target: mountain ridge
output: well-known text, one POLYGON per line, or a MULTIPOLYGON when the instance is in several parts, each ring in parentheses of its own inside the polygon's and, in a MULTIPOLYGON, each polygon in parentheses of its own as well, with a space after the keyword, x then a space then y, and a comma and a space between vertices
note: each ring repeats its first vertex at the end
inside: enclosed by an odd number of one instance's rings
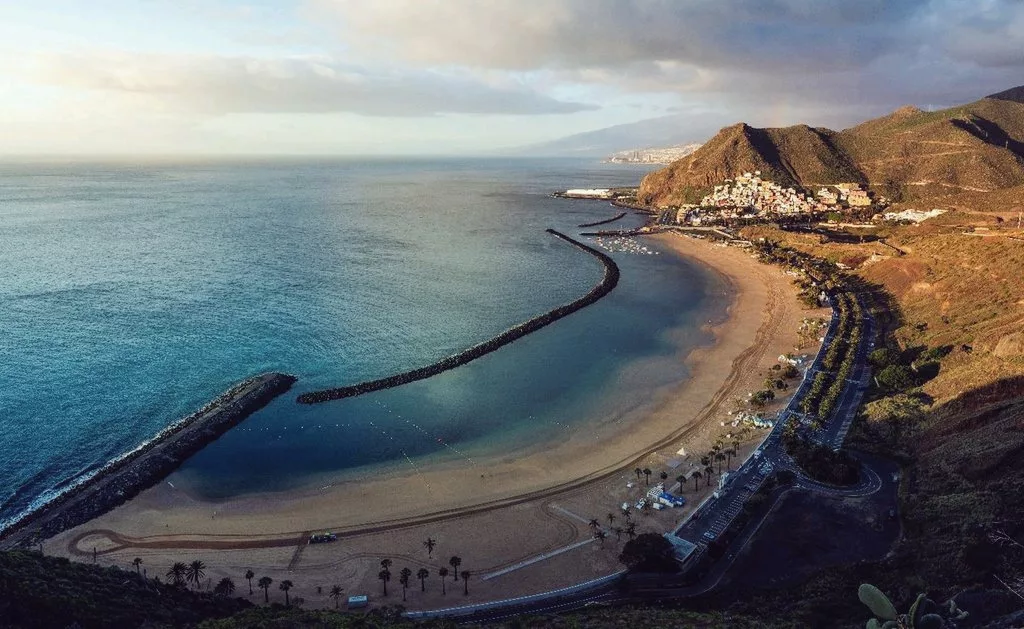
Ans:
POLYGON ((639 200, 658 207, 693 202, 711 187, 744 172, 760 170, 765 177, 783 185, 803 188, 846 182, 858 182, 891 199, 922 199, 958 191, 990 191, 1024 184, 1024 85, 966 104, 930 113, 909 105, 841 131, 801 124, 776 128, 757 128, 741 122, 724 128, 692 154, 646 176, 640 186, 639 200))

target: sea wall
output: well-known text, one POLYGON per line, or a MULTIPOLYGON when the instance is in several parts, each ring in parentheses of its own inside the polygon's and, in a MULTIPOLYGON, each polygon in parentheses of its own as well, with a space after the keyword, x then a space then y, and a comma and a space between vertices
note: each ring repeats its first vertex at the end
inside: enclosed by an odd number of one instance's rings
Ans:
POLYGON ((107 464, 94 475, 48 503, 24 516, 0 532, 0 549, 28 546, 97 517, 128 501, 140 492, 161 481, 191 456, 291 387, 296 380, 294 376, 278 373, 268 373, 250 378, 232 387, 199 410, 172 425, 141 446, 107 464))
POLYGON ((619 280, 619 269, 613 260, 605 254, 551 228, 547 232, 573 245, 598 259, 604 267, 603 277, 589 292, 580 298, 510 328, 490 339, 429 365, 381 379, 363 382, 358 384, 306 393, 298 397, 298 403, 311 404, 346 398, 402 385, 427 378, 468 363, 596 302, 614 289, 619 280))
POLYGON ((626 216, 627 212, 623 212, 611 218, 599 221, 581 224, 577 225, 578 228, 582 228, 593 227, 614 222, 617 221, 626 216))

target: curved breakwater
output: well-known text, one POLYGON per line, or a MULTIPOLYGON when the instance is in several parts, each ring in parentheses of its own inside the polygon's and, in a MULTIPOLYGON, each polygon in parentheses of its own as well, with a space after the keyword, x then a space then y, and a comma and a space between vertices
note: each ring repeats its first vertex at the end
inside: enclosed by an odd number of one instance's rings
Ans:
POLYGON ((419 380, 425 379, 468 363, 596 302, 613 290, 619 281, 620 273, 617 265, 609 256, 564 234, 548 228, 547 232, 573 245, 598 259, 604 267, 603 278, 584 296, 517 325, 488 340, 426 366, 379 379, 347 386, 311 392, 300 395, 296 400, 303 404, 314 404, 356 396, 371 392, 399 386, 419 380))
POLYGON ((93 474, 79 481, 54 499, 21 517, 0 532, 0 549, 29 545, 95 518, 129 500, 143 490, 155 485, 178 467, 181 463, 291 387, 296 380, 294 376, 278 373, 267 373, 250 378, 232 387, 199 410, 173 424, 142 445, 109 462, 93 474))
POLYGON ((579 228, 584 228, 593 227, 610 223, 617 221, 621 219, 627 215, 627 212, 623 212, 610 218, 599 221, 580 224, 576 226, 579 228))

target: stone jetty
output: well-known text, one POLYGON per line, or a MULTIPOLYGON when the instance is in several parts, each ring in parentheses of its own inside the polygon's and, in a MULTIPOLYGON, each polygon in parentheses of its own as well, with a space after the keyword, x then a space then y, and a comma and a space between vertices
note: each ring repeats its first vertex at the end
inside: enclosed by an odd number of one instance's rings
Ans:
POLYGON ((45 539, 97 517, 126 502, 142 491, 161 481, 191 456, 291 387, 296 380, 294 376, 278 373, 266 373, 248 379, 232 387, 198 411, 172 425, 138 448, 104 466, 92 477, 67 492, 21 518, 0 532, 0 550, 34 545, 45 539))
POLYGON ((584 228, 593 227, 610 223, 617 221, 621 219, 626 216, 627 212, 623 212, 613 217, 599 221, 580 224, 576 226, 579 228, 584 228))
POLYGON ((575 300, 515 326, 486 341, 426 366, 380 379, 347 386, 306 393, 298 397, 298 403, 313 404, 351 397, 398 386, 433 376, 468 363, 596 302, 614 289, 619 280, 619 269, 611 258, 600 251, 552 229, 547 232, 571 244, 598 259, 604 267, 603 277, 587 294, 575 300))

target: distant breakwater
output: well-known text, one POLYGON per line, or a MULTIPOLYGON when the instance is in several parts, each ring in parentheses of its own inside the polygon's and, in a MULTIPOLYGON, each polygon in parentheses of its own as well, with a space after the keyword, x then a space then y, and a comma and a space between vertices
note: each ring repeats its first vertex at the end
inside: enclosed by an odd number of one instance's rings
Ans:
POLYGON ((623 212, 611 218, 599 221, 580 224, 576 226, 579 228, 584 228, 593 227, 610 223, 617 221, 626 216, 627 212, 623 212))
POLYGON ((106 464, 93 475, 75 485, 56 498, 25 515, 0 532, 0 549, 28 546, 93 519, 111 510, 164 479, 187 459, 291 387, 296 380, 294 376, 278 373, 267 373, 250 378, 232 387, 198 411, 176 422, 139 447, 106 464))
POLYGON ((296 400, 303 404, 314 404, 356 396, 371 392, 395 387, 430 377, 466 364, 594 303, 612 291, 619 281, 620 273, 616 264, 609 256, 566 235, 548 228, 547 232, 573 245, 598 259, 604 267, 603 277, 589 292, 580 298, 517 325, 488 340, 429 365, 380 379, 348 386, 311 392, 300 395, 296 400))

